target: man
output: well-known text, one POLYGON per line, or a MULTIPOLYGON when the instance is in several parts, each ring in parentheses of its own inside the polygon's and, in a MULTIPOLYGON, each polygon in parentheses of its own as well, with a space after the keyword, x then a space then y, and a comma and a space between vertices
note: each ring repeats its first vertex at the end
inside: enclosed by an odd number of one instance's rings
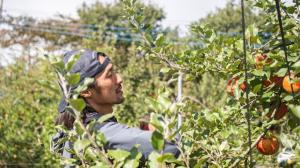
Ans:
MULTIPOLYGON (((122 88, 122 79, 120 75, 115 73, 113 65, 104 53, 87 50, 82 51, 73 51, 69 52, 64 55, 64 63, 67 63, 71 56, 76 54, 80 54, 80 57, 74 65, 70 73, 80 73, 80 83, 82 83, 86 77, 94 78, 94 82, 85 90, 80 93, 80 97, 84 99, 87 105, 87 108, 83 110, 83 120, 84 124, 88 124, 91 120, 99 118, 102 115, 112 113, 114 104, 121 104, 124 100, 122 88)), ((103 133, 107 141, 105 148, 108 149, 115 149, 130 150, 134 145, 139 144, 138 150, 142 153, 142 158, 147 159, 150 153, 154 150, 150 142, 152 134, 152 131, 148 131, 137 128, 131 128, 125 125, 118 123, 114 117, 102 124, 95 125, 94 129, 103 133)), ((57 124, 63 125, 69 129, 73 128, 74 117, 67 111, 68 104, 63 96, 58 108, 59 114, 56 123, 57 124)), ((166 141, 163 153, 171 153, 178 157, 180 153, 175 144, 166 141)), ((66 151, 67 148, 72 148, 72 144, 70 142, 66 142, 61 150, 63 157, 72 157, 72 155, 66 151)), ((54 149, 57 150, 60 146, 54 144, 65 135, 61 132, 53 137, 54 149)), ((69 86, 72 90, 76 89, 76 86, 69 86)))

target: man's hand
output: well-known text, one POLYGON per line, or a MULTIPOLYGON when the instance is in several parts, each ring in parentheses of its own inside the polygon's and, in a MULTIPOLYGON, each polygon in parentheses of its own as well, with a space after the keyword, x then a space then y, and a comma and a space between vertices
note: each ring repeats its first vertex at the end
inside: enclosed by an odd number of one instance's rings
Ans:
POLYGON ((140 129, 145 130, 151 131, 155 131, 155 127, 149 123, 148 123, 150 120, 150 115, 145 115, 140 121, 140 129))
POLYGON ((140 129, 145 130, 154 131, 155 129, 155 127, 149 123, 144 122, 140 122, 140 129))

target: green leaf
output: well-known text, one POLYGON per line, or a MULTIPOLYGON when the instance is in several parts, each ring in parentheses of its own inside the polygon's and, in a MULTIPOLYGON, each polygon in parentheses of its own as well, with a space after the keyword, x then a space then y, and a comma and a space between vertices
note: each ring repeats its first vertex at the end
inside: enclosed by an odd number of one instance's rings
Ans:
POLYGON ((125 168, 135 168, 139 166, 139 162, 141 157, 142 157, 142 154, 138 151, 137 147, 134 146, 130 151, 130 157, 127 158, 124 165, 122 166, 125 168))
POLYGON ((172 105, 172 101, 171 103, 170 99, 163 95, 159 95, 157 99, 158 102, 162 105, 164 109, 160 109, 162 110, 166 110, 170 108, 169 107, 172 105))
POLYGON ((81 92, 87 89, 88 87, 88 85, 92 84, 94 82, 94 78, 85 78, 82 84, 78 86, 75 90, 75 93, 79 94, 81 92))
POLYGON ((54 68, 60 72, 63 72, 64 70, 64 65, 65 65, 63 61, 57 61, 59 62, 55 62, 51 63, 54 68))
POLYGON ((130 4, 131 6, 135 5, 136 1, 137 0, 130 0, 130 4))
POLYGON ((286 6, 286 11, 290 14, 294 14, 294 12, 298 9, 294 6, 288 6, 287 8, 286 6))
POLYGON ((158 47, 162 46, 163 42, 164 44, 165 38, 163 34, 159 34, 156 39, 155 41, 155 45, 158 47))
POLYGON ((257 93, 261 90, 262 84, 257 84, 259 85, 255 85, 253 88, 253 92, 256 93, 257 93))
POLYGON ((273 92, 264 92, 262 98, 267 98, 267 99, 271 98, 274 94, 273 92))
POLYGON ((170 70, 170 68, 166 67, 162 68, 160 70, 161 73, 168 73, 170 70))
POLYGON ((160 167, 160 164, 157 159, 160 155, 156 152, 154 151, 149 155, 149 159, 150 163, 149 164, 150 168, 156 168, 160 167))
POLYGON ((282 68, 277 72, 274 74, 278 76, 281 77, 285 76, 285 75, 287 72, 287 68, 282 68))
POLYGON ((131 159, 127 161, 126 162, 123 166, 125 168, 137 168, 139 165, 139 160, 133 159, 131 159))
POLYGON ((109 114, 102 115, 97 121, 98 123, 102 123, 107 120, 115 116, 114 115, 113 113, 109 113, 109 114))
POLYGON ((68 137, 65 136, 65 137, 60 138, 57 142, 51 141, 50 146, 51 153, 52 152, 57 152, 63 148, 58 147, 61 145, 63 146, 63 145, 67 140, 68 142, 68 137))
POLYGON ((85 157, 88 159, 97 160, 97 157, 95 149, 91 147, 88 147, 85 152, 85 157))
POLYGON ((107 165, 106 164, 102 162, 96 161, 96 165, 90 167, 89 165, 89 168, 111 168, 111 166, 107 165))
POLYGON ((69 130, 63 125, 57 125, 56 124, 55 129, 62 132, 66 132, 69 130))
POLYGON ((298 126, 292 130, 292 132, 297 133, 299 136, 300 134, 300 126, 298 126))
POLYGON ((138 150, 136 146, 134 146, 130 151, 130 157, 127 158, 125 164, 122 166, 125 168, 137 168, 139 165, 139 161, 142 156, 142 155, 138 150))
POLYGON ((257 76, 264 76, 265 75, 264 71, 256 69, 255 70, 254 69, 252 73, 257 76))
POLYGON ((68 101, 72 107, 76 110, 80 112, 86 107, 86 104, 83 99, 79 98, 80 99, 69 99, 69 101, 68 101))
POLYGON ((100 146, 104 146, 107 142, 107 141, 103 133, 101 132, 97 132, 96 135, 96 143, 100 146))
POLYGON ((209 156, 205 155, 197 159, 197 164, 192 168, 201 168, 205 167, 206 163, 207 159, 208 161, 209 156))
POLYGON ((129 155, 130 157, 130 152, 123 150, 118 149, 116 150, 108 150, 108 155, 113 158, 117 161, 122 162, 120 161, 124 161, 129 155))
POLYGON ((296 69, 294 70, 296 74, 300 73, 300 61, 298 61, 292 66, 296 69))
POLYGON ((155 115, 151 115, 150 121, 150 125, 151 124, 156 128, 158 132, 163 133, 164 132, 164 128, 160 121, 158 120, 157 115, 153 114, 155 115))
POLYGON ((80 54, 74 54, 76 55, 72 55, 69 59, 66 65, 65 64, 65 68, 68 72, 69 70, 70 72, 73 67, 76 61, 79 60, 80 56, 80 54))
POLYGON ((288 101, 292 100, 293 98, 293 96, 289 95, 286 96, 282 99, 287 102, 288 101))
POLYGON ((146 39, 149 44, 152 44, 153 40, 150 34, 146 33, 148 34, 145 34, 145 37, 146 39))
POLYGON ((162 155, 157 158, 157 161, 162 163, 166 162, 171 163, 173 163, 177 161, 173 154, 169 153, 166 153, 162 155))
POLYGON ((142 156, 141 152, 138 151, 138 148, 139 144, 135 145, 130 151, 131 155, 130 157, 136 159, 140 159, 142 156))
POLYGON ((219 147, 219 150, 222 151, 225 149, 229 148, 228 141, 226 140, 224 141, 223 141, 219 147))
POLYGON ((74 125, 76 132, 78 135, 82 135, 84 132, 84 131, 81 127, 79 122, 81 121, 75 120, 74 125))
POLYGON ((298 62, 294 63, 292 67, 296 68, 300 68, 300 61, 296 61, 298 62))
POLYGON ((77 73, 73 74, 68 74, 66 75, 66 79, 68 83, 68 84, 73 85, 77 84, 80 80, 80 73, 77 73))
POLYGON ((153 108, 151 109, 157 112, 160 111, 160 104, 156 101, 157 100, 150 97, 147 97, 145 101, 146 103, 147 105, 148 103, 149 108, 153 108))
POLYGON ((91 143, 89 140, 85 139, 81 140, 79 140, 75 141, 74 145, 74 149, 77 154, 79 154, 88 147, 91 143))
POLYGON ((300 105, 295 106, 297 105, 288 105, 294 115, 300 119, 300 105))
POLYGON ((90 121, 89 122, 86 126, 86 129, 89 131, 93 131, 96 121, 97 120, 93 119, 90 121))
POLYGON ((162 134, 156 131, 155 130, 152 134, 151 141, 153 148, 160 151, 164 148, 164 139, 162 134))
POLYGON ((62 165, 75 166, 78 160, 73 158, 63 158, 61 161, 61 163, 62 165))

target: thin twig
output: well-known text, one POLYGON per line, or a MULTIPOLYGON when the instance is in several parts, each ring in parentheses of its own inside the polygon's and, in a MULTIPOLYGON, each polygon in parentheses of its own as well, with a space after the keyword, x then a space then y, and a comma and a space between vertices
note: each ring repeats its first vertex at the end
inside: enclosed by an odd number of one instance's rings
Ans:
POLYGON ((215 160, 215 158, 211 152, 209 152, 209 150, 201 143, 195 140, 194 138, 190 137, 189 136, 190 140, 191 140, 195 143, 199 145, 201 149, 207 153, 210 157, 210 159, 214 160, 216 163, 213 163, 216 165, 221 166, 217 164, 217 160, 215 160))
POLYGON ((286 10, 282 8, 284 12, 289 18, 293 19, 299 24, 300 24, 300 20, 299 20, 293 16, 289 14, 286 10))
POLYGON ((60 88, 62 89, 63 93, 66 98, 69 98, 69 94, 67 88, 67 84, 64 78, 60 72, 57 72, 57 73, 59 80, 58 80, 60 88))
POLYGON ((190 96, 183 96, 182 101, 186 99, 187 98, 198 104, 202 105, 200 106, 206 107, 206 105, 198 99, 194 97, 190 96))
POLYGON ((177 142, 175 142, 178 147, 177 149, 180 151, 181 155, 183 158, 183 160, 185 164, 187 167, 188 168, 189 168, 189 160, 187 158, 186 154, 183 152, 182 147, 180 143, 176 141, 177 142))
POLYGON ((79 121, 80 127, 85 131, 88 136, 88 140, 89 139, 99 155, 100 158, 109 165, 111 166, 112 165, 111 163, 106 156, 105 152, 99 148, 99 147, 94 140, 94 138, 92 136, 81 121, 80 119, 79 121))

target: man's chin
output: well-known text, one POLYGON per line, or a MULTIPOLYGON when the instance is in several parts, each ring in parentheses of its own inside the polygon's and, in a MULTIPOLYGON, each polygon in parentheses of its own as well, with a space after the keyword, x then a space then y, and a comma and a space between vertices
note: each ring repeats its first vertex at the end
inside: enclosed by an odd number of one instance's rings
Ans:
POLYGON ((125 98, 123 96, 122 98, 118 98, 118 99, 115 104, 120 104, 124 102, 125 98))

